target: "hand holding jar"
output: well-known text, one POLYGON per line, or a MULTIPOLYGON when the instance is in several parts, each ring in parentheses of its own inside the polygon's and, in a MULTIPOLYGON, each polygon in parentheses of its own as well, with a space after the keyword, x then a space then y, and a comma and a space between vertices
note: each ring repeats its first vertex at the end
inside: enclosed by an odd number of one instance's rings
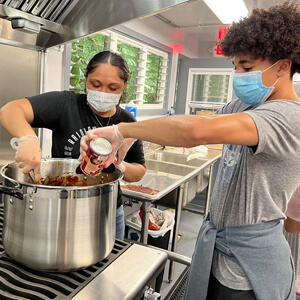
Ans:
POLYGON ((115 155, 118 151, 118 160, 117 165, 121 165, 122 162, 127 152, 136 140, 137 139, 125 139, 120 132, 117 125, 111 125, 113 126, 103 127, 88 131, 86 136, 81 138, 80 147, 80 155, 79 159, 81 162, 85 155, 87 150, 88 150, 90 141, 95 139, 101 137, 107 140, 111 143, 112 147, 112 151, 104 163, 104 167, 106 168, 115 160, 115 155))

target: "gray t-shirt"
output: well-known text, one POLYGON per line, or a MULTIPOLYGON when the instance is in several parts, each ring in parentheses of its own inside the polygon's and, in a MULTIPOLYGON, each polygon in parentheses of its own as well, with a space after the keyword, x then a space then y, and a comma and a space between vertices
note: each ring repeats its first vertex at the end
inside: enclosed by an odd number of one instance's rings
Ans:
MULTIPOLYGON (((285 213, 288 202, 300 182, 300 100, 274 100, 265 102, 258 106, 253 107, 245 104, 239 100, 235 100, 221 109, 218 114, 246 113, 252 118, 256 125, 260 141, 256 147, 251 147, 236 145, 224 145, 222 156, 213 192, 211 198, 210 212, 212 221, 218 229, 228 225, 249 224, 277 219, 285 219, 285 213)), ((215 277, 224 285, 231 288, 243 290, 252 289, 241 267, 221 254, 215 252, 212 271, 215 277)))

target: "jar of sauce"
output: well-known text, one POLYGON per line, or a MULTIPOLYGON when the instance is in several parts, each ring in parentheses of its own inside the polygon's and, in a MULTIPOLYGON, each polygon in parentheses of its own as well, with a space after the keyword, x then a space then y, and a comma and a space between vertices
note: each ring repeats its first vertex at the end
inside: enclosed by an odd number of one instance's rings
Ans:
POLYGON ((100 137, 95 140, 90 141, 90 146, 86 153, 86 155, 83 160, 80 166, 83 173, 88 176, 94 177, 99 176, 103 168, 103 162, 107 159, 108 155, 112 152, 112 147, 109 141, 103 138, 100 138, 100 137))

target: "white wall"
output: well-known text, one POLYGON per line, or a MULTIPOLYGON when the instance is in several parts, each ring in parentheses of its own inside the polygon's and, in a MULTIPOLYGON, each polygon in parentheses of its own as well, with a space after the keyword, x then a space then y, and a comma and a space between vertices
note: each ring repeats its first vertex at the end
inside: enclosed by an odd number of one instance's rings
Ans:
MULTIPOLYGON (((64 68, 64 46, 60 47, 48 48, 44 55, 41 93, 52 91, 59 91, 63 90, 64 68)), ((41 141, 42 157, 51 157, 52 133, 52 131, 47 129, 40 129, 39 134, 41 141)))
POLYGON ((62 90, 63 88, 64 60, 64 48, 63 46, 61 47, 57 47, 48 49, 45 55, 45 69, 44 88, 44 92, 62 90))

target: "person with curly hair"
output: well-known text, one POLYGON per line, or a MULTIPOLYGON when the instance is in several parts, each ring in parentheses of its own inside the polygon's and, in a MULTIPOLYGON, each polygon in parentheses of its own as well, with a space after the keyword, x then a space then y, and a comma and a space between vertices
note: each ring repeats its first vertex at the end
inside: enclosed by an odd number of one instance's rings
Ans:
POLYGON ((300 101, 294 89, 292 78, 295 72, 300 72, 300 10, 298 4, 285 3, 264 9, 254 9, 250 15, 233 24, 228 30, 220 45, 224 55, 232 59, 235 67, 235 73, 233 77, 233 88, 237 97, 213 115, 205 116, 178 115, 153 119, 91 130, 81 140, 81 157, 87 149, 89 141, 99 136, 106 138, 111 141, 114 151, 119 150, 119 159, 122 159, 133 139, 141 139, 163 145, 190 147, 208 144, 224 144, 218 172, 211 197, 210 209, 202 224, 195 247, 185 293, 185 299, 192 300, 198 299, 221 300, 247 299, 272 300, 295 299, 295 272, 290 249, 283 234, 283 222, 288 202, 300 181, 300 117, 300 101))

